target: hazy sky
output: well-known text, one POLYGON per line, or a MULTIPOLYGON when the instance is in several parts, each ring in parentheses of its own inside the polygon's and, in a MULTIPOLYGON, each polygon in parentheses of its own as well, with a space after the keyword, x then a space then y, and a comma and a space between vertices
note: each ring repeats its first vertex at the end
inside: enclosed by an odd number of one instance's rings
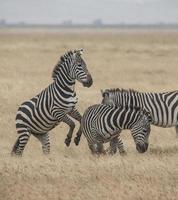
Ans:
POLYGON ((99 18, 108 23, 118 23, 122 22, 127 23, 156 23, 160 22, 169 23, 178 23, 178 0, 0 0, 0 19, 5 19, 9 22, 20 22, 24 21, 30 23, 60 23, 65 20, 71 20, 75 23, 89 23, 94 20, 99 18))

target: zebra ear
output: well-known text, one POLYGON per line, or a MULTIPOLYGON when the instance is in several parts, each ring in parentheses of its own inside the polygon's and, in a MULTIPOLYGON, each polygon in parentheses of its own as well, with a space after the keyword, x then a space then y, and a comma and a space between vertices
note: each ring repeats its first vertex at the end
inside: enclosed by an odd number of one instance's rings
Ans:
POLYGON ((81 56, 83 53, 83 49, 81 48, 82 49, 78 49, 74 50, 74 53, 77 55, 81 56))
POLYGON ((142 115, 146 115, 149 122, 151 123, 152 121, 152 116, 150 112, 142 110, 142 115))
POLYGON ((109 93, 108 92, 101 89, 101 93, 103 98, 109 97, 109 93))
POLYGON ((104 94, 104 90, 103 89, 99 90, 101 91, 102 98, 104 94))
POLYGON ((82 55, 84 50, 82 48, 79 50, 80 54, 81 55, 82 55))

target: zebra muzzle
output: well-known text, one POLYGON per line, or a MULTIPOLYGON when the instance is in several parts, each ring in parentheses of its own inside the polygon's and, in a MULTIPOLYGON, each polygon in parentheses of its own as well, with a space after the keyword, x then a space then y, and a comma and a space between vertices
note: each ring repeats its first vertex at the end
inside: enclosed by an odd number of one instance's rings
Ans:
POLYGON ((147 151, 148 147, 148 143, 142 143, 144 144, 137 143, 136 146, 136 148, 139 153, 143 153, 147 151))
POLYGON ((87 74, 87 80, 83 82, 83 86, 85 87, 89 87, 93 84, 93 80, 90 74, 87 74))

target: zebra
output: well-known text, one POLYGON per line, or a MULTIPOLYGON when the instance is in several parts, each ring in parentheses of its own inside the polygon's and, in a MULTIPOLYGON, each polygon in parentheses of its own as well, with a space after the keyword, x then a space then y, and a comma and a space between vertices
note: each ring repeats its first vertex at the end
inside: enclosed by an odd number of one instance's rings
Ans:
POLYGON ((123 129, 130 129, 138 152, 143 153, 147 151, 149 143, 150 125, 152 119, 150 113, 138 107, 119 106, 103 104, 97 104, 89 107, 84 113, 81 123, 83 133, 87 140, 89 148, 93 154, 99 154, 106 153, 103 147, 103 143, 106 143, 110 141, 111 150, 110 153, 112 154, 116 153, 118 144, 118 140, 117 139, 123 129))
MULTIPOLYGON (((152 125, 153 125, 165 128, 167 127, 171 127, 175 126, 177 135, 178 137, 178 90, 176 91, 167 92, 161 93, 145 93, 136 91, 132 89, 127 90, 125 89, 115 88, 117 89, 107 89, 103 91, 101 91, 103 99, 102 98, 102 103, 105 104, 114 105, 112 104, 118 105, 137 106, 147 110, 151 114, 152 118, 152 125)), ((119 142, 119 149, 120 147, 122 152, 123 150, 123 144, 121 138, 118 138, 119 142)))
MULTIPOLYGON (((33 98, 22 103, 18 109, 16 117, 16 128, 19 135, 12 149, 11 154, 21 156, 31 134, 37 138, 41 142, 42 146, 42 150, 44 154, 50 153, 49 131, 58 125, 61 121, 69 124, 70 128, 66 140, 69 140, 72 136, 73 129, 75 125, 68 115, 74 117, 72 118, 77 118, 77 110, 75 109, 75 105, 77 101, 75 90, 75 81, 77 80, 82 83, 84 87, 90 87, 93 82, 92 77, 88 70, 85 62, 81 56, 84 49, 77 49, 79 50, 69 51, 62 56, 59 61, 54 68, 52 73, 53 81, 52 83, 33 98)), ((68 143, 71 141, 65 141, 68 143)))

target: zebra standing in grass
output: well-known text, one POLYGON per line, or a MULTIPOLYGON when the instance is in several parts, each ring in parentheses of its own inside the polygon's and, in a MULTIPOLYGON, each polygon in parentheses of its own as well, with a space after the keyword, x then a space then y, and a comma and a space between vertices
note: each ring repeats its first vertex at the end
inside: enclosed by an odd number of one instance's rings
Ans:
MULTIPOLYGON (((151 114, 152 118, 152 123, 153 125, 166 128, 167 127, 171 127, 175 126, 177 135, 178 137, 178 91, 167 92, 161 93, 144 93, 133 90, 117 89, 107 89, 101 93, 103 97, 102 103, 107 104, 123 105, 123 106, 127 105, 128 106, 137 106, 147 110, 151 114)), ((122 141, 119 137, 119 149, 120 147, 123 151, 123 145, 122 141)))
MULTIPOLYGON (((71 121, 67 115, 68 114, 75 118, 77 113, 74 108, 77 101, 76 94, 74 90, 75 84, 75 79, 82 83, 84 87, 90 87, 92 84, 92 77, 88 71, 85 63, 81 56, 83 49, 66 52, 66 54, 61 57, 59 62, 54 68, 52 76, 54 81, 49 86, 36 96, 30 100, 23 103, 19 108, 16 117, 16 126, 17 132, 19 136, 12 150, 12 154, 22 155, 24 149, 26 145, 31 134, 33 134, 42 144, 42 149, 45 154, 50 152, 50 145, 48 132, 52 129, 62 121, 70 125, 71 121)), ((73 126, 69 131, 67 140, 71 137, 73 126)), ((69 143, 71 141, 66 141, 69 143)))
POLYGON ((111 152, 112 154, 117 151, 118 141, 117 139, 123 129, 130 129, 138 152, 143 153, 147 150, 149 142, 148 143, 149 138, 150 128, 151 116, 148 112, 137 107, 131 107, 115 106, 103 104, 98 104, 90 107, 86 110, 82 118, 81 124, 82 126, 82 130, 88 142, 89 147, 93 153, 105 153, 103 147, 103 143, 111 141, 111 152))

